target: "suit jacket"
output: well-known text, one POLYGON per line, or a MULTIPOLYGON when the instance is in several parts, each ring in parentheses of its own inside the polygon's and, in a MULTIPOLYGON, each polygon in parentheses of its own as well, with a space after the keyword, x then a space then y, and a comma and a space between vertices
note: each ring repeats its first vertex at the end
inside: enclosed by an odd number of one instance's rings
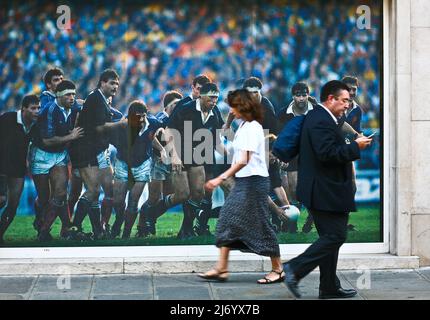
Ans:
POLYGON ((301 138, 298 171, 297 197, 308 209, 337 212, 345 212, 356 211, 354 196, 352 176, 352 161, 356 160, 360 158, 360 150, 357 143, 353 141, 349 144, 346 143, 343 135, 339 127, 334 121, 330 114, 319 105, 314 110, 310 111, 307 115, 303 125, 301 138))

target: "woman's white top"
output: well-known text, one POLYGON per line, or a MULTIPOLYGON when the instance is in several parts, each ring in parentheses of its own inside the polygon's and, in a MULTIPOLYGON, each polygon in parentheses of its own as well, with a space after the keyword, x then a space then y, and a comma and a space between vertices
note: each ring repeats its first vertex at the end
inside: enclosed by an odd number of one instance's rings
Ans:
MULTIPOLYGON (((266 151, 264 131, 260 123, 254 120, 253 122, 244 121, 236 132, 233 142, 234 153, 233 157, 232 164, 238 163, 240 158, 240 151, 250 151, 251 153, 250 159, 247 165, 235 174, 236 177, 247 177, 256 175, 265 177, 269 176, 266 158, 266 151)), ((268 150, 268 144, 267 146, 267 152, 268 150)))

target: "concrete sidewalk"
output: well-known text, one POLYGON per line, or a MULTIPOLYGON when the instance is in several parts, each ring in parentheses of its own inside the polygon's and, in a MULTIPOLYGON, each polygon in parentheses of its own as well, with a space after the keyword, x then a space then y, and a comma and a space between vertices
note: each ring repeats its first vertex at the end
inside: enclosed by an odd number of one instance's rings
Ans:
MULTIPOLYGON (((280 283, 269 285, 259 285, 255 281, 263 276, 264 272, 247 272, 245 273, 230 273, 228 281, 223 283, 207 282, 197 277, 195 273, 171 274, 157 274, 153 273, 135 274, 113 274, 73 275, 69 276, 47 275, 0 276, 0 300, 293 300, 284 283, 280 283)), ((360 300, 384 300, 389 299, 430 300, 430 268, 411 269, 369 270, 358 273, 354 271, 339 271, 338 275, 344 288, 356 288, 360 294, 353 299, 360 300)), ((300 282, 300 288, 304 299, 318 299, 318 284, 319 272, 313 272, 300 282)))

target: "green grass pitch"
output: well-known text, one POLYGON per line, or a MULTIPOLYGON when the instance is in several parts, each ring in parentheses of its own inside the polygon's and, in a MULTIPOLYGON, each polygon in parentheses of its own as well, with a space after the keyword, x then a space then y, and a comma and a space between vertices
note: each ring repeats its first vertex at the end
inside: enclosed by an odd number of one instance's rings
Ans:
MULTIPOLYGON (((182 212, 172 212, 170 211, 158 219, 157 224, 157 232, 156 236, 150 236, 146 238, 135 238, 137 220, 132 232, 132 237, 127 240, 123 239, 103 240, 80 242, 63 240, 59 238, 60 222, 58 217, 51 231, 54 241, 40 243, 36 238, 36 232, 33 228, 32 223, 35 217, 31 216, 17 216, 12 223, 5 235, 3 247, 61 247, 84 246, 147 246, 170 245, 212 245, 216 242, 214 236, 200 236, 185 240, 180 240, 176 238, 179 229, 182 221, 182 212)), ((351 243, 366 242, 382 242, 381 229, 380 209, 378 205, 359 206, 359 211, 350 214, 349 223, 353 224, 356 230, 348 232, 348 238, 347 242, 351 243)), ((314 226, 309 234, 302 233, 301 229, 306 219, 307 212, 303 210, 298 221, 298 232, 294 234, 290 233, 278 233, 278 239, 281 244, 310 243, 317 239, 317 234, 314 226)), ((214 233, 217 219, 210 219, 209 223, 211 232, 214 233)), ((92 231, 87 217, 84 222, 83 227, 86 232, 92 231)), ((115 216, 112 216, 111 223, 113 222, 115 216)))

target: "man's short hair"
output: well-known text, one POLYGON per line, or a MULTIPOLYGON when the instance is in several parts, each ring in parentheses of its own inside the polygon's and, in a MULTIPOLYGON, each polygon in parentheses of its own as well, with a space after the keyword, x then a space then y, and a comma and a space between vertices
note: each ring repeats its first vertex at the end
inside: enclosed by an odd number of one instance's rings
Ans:
POLYGON ((140 100, 135 100, 131 102, 128 108, 128 113, 129 115, 133 114, 142 113, 147 113, 148 109, 144 101, 140 100))
POLYGON ((259 88, 259 90, 261 90, 263 86, 263 84, 261 80, 259 78, 255 77, 248 77, 243 83, 242 88, 259 88))
POLYGON ((21 108, 27 108, 31 105, 35 104, 39 104, 40 100, 38 96, 33 94, 31 94, 23 97, 21 104, 21 108))
POLYGON ((63 73, 62 69, 55 67, 56 68, 49 69, 45 74, 43 77, 43 82, 45 83, 46 87, 51 81, 54 76, 64 76, 64 71, 63 73))
POLYGON ((310 91, 309 88, 309 86, 304 82, 297 82, 292 86, 291 93, 293 96, 298 93, 306 92, 308 95, 310 91))
POLYGON ((63 80, 57 85, 56 89, 56 92, 59 92, 70 89, 72 90, 76 89, 76 85, 71 81, 69 80, 63 80))
POLYGON ((338 95, 342 89, 343 90, 349 91, 349 87, 344 83, 340 81, 336 80, 333 80, 328 82, 323 86, 321 90, 320 101, 323 102, 327 101, 329 95, 338 95))
POLYGON ((183 98, 182 94, 177 91, 172 90, 165 93, 163 97, 163 107, 166 108, 171 102, 176 100, 179 99, 179 100, 183 98))
POLYGON ((239 88, 243 88, 243 84, 246 79, 245 78, 241 78, 237 80, 236 80, 234 84, 234 88, 239 89, 239 88))
POLYGON ((207 83, 211 82, 211 79, 206 75, 198 75, 193 79, 192 84, 193 86, 197 86, 195 85, 198 84, 202 86, 207 83))
POLYGON ((119 79, 119 76, 117 72, 113 69, 106 69, 101 73, 98 84, 98 87, 100 87, 102 81, 104 82, 108 82, 108 81, 113 79, 114 80, 119 79))
POLYGON ((214 83, 206 83, 201 87, 200 92, 201 95, 205 95, 209 93, 214 92, 219 93, 219 90, 216 84, 214 83))
POLYGON ((357 77, 351 76, 344 76, 341 81, 346 84, 349 85, 353 85, 358 87, 359 86, 359 82, 357 77))

